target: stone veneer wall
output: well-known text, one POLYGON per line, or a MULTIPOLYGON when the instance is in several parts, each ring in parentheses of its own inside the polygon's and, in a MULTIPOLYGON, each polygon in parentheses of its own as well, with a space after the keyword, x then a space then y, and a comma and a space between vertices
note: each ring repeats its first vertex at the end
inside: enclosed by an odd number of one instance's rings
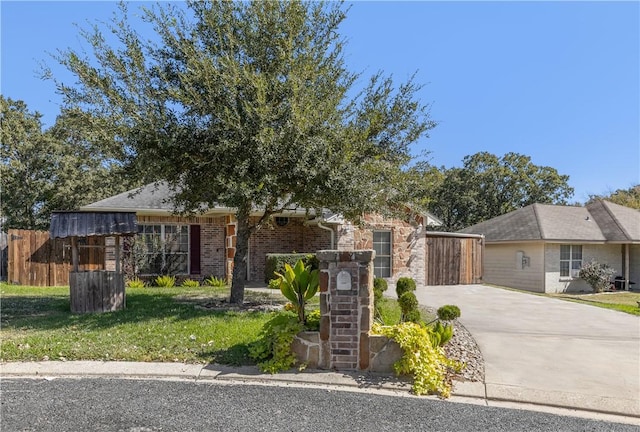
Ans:
POLYGON ((418 221, 414 224, 398 219, 386 218, 380 215, 368 214, 364 216, 364 229, 349 224, 342 226, 338 233, 337 249, 348 251, 373 249, 373 230, 387 230, 392 232, 392 277, 387 279, 393 284, 401 277, 412 277, 419 286, 426 284, 426 229, 418 230, 417 225, 423 221, 418 221))

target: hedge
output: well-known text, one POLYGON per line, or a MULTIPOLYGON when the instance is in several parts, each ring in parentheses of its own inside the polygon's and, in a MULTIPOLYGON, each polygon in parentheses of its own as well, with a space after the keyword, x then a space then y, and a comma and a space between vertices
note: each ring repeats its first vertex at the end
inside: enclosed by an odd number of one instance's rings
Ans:
POLYGON ((286 262, 294 267, 298 260, 302 259, 306 266, 311 266, 312 269, 318 269, 318 262, 315 254, 309 253, 291 253, 289 254, 266 254, 265 276, 265 283, 268 283, 272 279, 276 278, 275 272, 282 273, 284 272, 284 266, 286 262))

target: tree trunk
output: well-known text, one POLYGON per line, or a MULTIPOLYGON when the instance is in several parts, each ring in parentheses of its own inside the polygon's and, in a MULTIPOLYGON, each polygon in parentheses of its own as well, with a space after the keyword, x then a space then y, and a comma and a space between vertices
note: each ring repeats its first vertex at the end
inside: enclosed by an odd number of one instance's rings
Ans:
POLYGON ((250 209, 250 205, 239 208, 236 215, 237 225, 236 249, 234 259, 234 265, 231 290, 230 303, 242 305, 244 300, 244 293, 247 271, 247 262, 249 239, 251 233, 251 229, 249 223, 250 209))

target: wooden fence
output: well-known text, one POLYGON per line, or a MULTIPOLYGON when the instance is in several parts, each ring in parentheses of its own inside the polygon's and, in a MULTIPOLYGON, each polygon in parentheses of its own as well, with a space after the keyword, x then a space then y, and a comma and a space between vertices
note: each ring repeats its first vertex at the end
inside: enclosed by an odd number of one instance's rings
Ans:
POLYGON ((481 283, 483 271, 483 239, 476 236, 465 237, 448 235, 444 233, 429 233, 427 237, 426 260, 427 285, 448 285, 481 283))
MULTIPOLYGON (((69 273, 71 269, 70 239, 50 239, 48 231, 14 230, 8 230, 8 282, 21 285, 42 286, 62 286, 69 285, 69 273)), ((80 245, 79 262, 82 270, 104 270, 105 260, 105 237, 90 237, 82 240, 80 245)))

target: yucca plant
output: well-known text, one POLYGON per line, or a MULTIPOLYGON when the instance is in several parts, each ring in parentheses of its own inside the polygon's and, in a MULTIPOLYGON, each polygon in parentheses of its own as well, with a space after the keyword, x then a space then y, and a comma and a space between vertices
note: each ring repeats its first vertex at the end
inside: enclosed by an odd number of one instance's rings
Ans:
POLYGON ((279 280, 279 288, 282 293, 294 306, 298 316, 299 323, 306 324, 305 309, 306 302, 316 294, 319 284, 319 270, 310 271, 309 267, 305 267, 304 261, 298 260, 294 268, 285 263, 285 274, 275 273, 279 280))
POLYGON ((145 283, 144 281, 138 278, 136 278, 129 280, 126 284, 127 288, 144 288, 146 284, 145 283))
POLYGON ((204 278, 204 283, 206 286, 217 287, 226 287, 227 284, 225 280, 221 278, 217 278, 216 276, 211 276, 205 279, 204 278))
POLYGON ((200 282, 196 280, 189 279, 185 279, 182 283, 181 286, 184 287, 198 287, 200 286, 200 282))

